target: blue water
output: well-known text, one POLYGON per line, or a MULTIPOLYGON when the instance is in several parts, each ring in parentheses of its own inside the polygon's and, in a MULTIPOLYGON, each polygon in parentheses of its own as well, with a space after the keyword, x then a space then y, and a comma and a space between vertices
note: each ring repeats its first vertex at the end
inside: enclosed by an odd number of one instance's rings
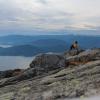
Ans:
POLYGON ((28 68, 29 66, 29 65, 33 59, 33 57, 28 57, 14 56, 0 56, 0 71, 5 70, 19 68, 28 68))

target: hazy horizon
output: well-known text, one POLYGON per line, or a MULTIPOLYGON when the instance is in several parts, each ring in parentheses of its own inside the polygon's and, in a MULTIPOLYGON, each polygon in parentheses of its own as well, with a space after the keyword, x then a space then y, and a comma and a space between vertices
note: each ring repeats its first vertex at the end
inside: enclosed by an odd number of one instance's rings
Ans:
POLYGON ((65 34, 67 33, 63 34, 65 33, 61 34, 57 33, 59 34, 55 33, 47 34, 32 34, 34 33, 27 34, 29 33, 25 34, 24 33, 20 34, 22 33, 18 34, 19 33, 13 34, 8 34, 10 33, 6 34, 0 34, 0 37, 5 36, 51 36, 56 35, 60 36, 58 35, 64 36, 62 35, 68 36, 66 35, 71 36, 71 35, 74 36, 99 36, 100 38, 100 34, 83 34, 85 33, 81 34, 69 33, 65 34))

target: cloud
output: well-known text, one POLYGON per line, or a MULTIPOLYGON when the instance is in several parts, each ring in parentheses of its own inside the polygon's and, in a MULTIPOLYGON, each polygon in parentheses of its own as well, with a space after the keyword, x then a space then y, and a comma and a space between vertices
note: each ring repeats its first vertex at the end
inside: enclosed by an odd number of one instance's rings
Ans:
POLYGON ((48 3, 47 0, 38 0, 36 1, 44 4, 47 4, 48 3))
POLYGON ((100 5, 99 7, 100 1, 98 0, 77 0, 0 0, 0 30, 6 30, 11 31, 9 30, 20 31, 24 31, 41 30, 48 30, 52 31, 53 30, 57 31, 62 30, 94 30, 99 29, 100 25, 100 10, 99 12, 100 7, 100 5))

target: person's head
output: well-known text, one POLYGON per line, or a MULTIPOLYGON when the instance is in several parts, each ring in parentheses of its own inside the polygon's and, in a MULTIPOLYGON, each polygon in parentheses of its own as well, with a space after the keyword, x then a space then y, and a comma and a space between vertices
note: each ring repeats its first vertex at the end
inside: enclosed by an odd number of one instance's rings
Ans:
POLYGON ((79 44, 77 43, 79 42, 75 41, 76 44, 79 44))

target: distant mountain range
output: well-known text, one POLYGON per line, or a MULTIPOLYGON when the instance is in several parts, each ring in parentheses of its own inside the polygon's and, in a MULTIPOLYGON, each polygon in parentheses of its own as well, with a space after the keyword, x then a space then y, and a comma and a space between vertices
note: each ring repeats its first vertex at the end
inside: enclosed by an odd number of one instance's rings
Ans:
POLYGON ((5 48, 1 46, 0 49, 0 55, 5 56, 33 56, 39 53, 52 52, 62 52, 69 49, 70 46, 73 41, 77 40, 79 42, 80 48, 84 49, 89 48, 100 48, 100 36, 87 36, 71 35, 45 35, 35 36, 31 36, 15 35, 10 35, 8 36, 4 36, 0 37, 0 45, 4 45, 5 47, 7 44, 7 47, 5 48), (10 46, 11 44, 11 48, 10 46))
POLYGON ((67 50, 66 42, 65 42, 61 40, 53 40, 49 39, 51 40, 41 40, 30 43, 32 44, 22 45, 16 45, 11 47, 3 48, 1 46, 0 51, 0 55, 5 56, 33 56, 40 53, 51 52, 64 52, 62 51, 67 50))

